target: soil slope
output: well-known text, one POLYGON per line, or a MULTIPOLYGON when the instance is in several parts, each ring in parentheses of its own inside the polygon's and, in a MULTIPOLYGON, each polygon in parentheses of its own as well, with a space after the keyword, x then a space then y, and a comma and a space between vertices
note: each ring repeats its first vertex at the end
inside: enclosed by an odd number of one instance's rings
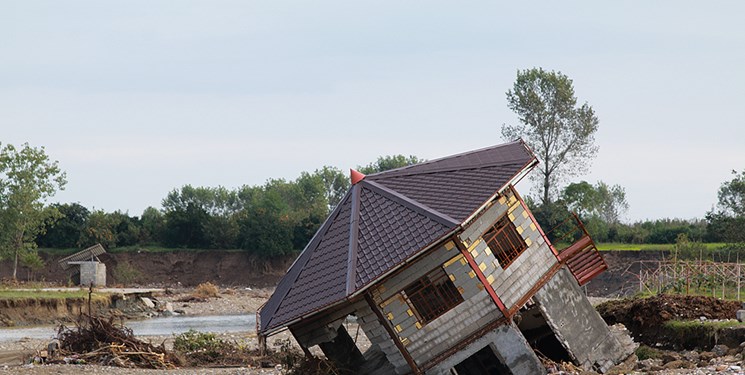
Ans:
MULTIPOLYGON (((107 267, 107 284, 112 285, 177 287, 175 286, 194 286, 207 281, 226 286, 234 285, 258 287, 273 287, 284 274, 292 259, 275 260, 270 262, 259 259, 244 252, 211 250, 209 251, 175 251, 151 253, 145 252, 107 253, 100 257, 107 267)), ((43 269, 32 273, 29 269, 19 268, 18 278, 23 281, 44 281, 65 284, 69 283, 70 274, 59 266, 57 262, 62 256, 49 255, 48 253, 39 253, 46 265, 43 269)), ((12 263, 8 260, 0 262, 0 277, 7 278, 12 274, 12 263)))

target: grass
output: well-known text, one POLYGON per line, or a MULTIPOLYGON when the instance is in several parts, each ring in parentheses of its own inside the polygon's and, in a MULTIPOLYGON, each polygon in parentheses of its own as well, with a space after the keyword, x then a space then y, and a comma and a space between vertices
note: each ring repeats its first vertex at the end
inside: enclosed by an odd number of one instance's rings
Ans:
MULTIPOLYGON (((643 250, 654 251, 670 251, 674 249, 675 244, 637 244, 615 243, 598 243, 597 246, 598 250, 603 251, 639 251, 643 250)), ((722 248, 728 244, 725 243, 704 243, 705 248, 708 250, 714 250, 722 248)))
MULTIPOLYGON (((0 291, 0 300, 13 300, 36 299, 67 299, 88 298, 88 290, 84 289, 79 289, 67 291, 43 290, 38 289, 32 290, 23 290, 2 288, 0 291)), ((100 300, 108 298, 110 296, 105 293, 94 293, 92 295, 92 300, 100 300)))
POLYGON ((715 321, 707 321, 693 320, 687 321, 671 320, 664 323, 664 327, 676 330, 688 330, 703 327, 711 329, 716 330, 724 329, 734 327, 745 327, 745 323, 741 323, 737 320, 715 321))

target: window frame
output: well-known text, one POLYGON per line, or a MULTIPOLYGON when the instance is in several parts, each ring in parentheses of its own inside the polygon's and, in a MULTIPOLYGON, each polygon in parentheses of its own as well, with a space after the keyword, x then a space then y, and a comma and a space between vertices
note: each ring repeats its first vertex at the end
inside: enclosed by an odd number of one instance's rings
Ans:
POLYGON ((442 266, 439 266, 408 285, 400 291, 409 306, 419 322, 423 325, 433 321, 462 303, 464 299, 461 293, 442 266))
POLYGON ((502 269, 506 269, 521 255, 525 252, 529 246, 517 229, 514 223, 509 219, 509 215, 505 213, 482 234, 481 238, 487 245, 497 260, 502 269))

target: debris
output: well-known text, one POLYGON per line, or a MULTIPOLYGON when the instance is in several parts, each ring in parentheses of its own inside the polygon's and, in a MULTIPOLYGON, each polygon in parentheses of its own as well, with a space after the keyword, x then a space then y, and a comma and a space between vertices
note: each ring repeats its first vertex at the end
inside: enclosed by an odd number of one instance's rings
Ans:
POLYGON ((93 363, 104 365, 122 367, 132 367, 156 369, 168 369, 175 368, 180 362, 177 357, 167 351, 163 344, 157 346, 141 341, 134 336, 132 330, 122 325, 115 325, 113 316, 106 319, 97 316, 83 315, 83 323, 74 328, 60 327, 57 338, 61 347, 57 352, 61 358, 47 361, 47 363, 93 363))

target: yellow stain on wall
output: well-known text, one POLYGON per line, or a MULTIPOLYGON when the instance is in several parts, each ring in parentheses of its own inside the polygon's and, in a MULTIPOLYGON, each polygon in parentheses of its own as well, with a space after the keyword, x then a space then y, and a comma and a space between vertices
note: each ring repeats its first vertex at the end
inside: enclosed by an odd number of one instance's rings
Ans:
POLYGON ((469 271, 468 275, 469 275, 470 278, 474 278, 476 276, 474 271, 469 271))
POLYGON ((449 276, 450 280, 454 282, 456 280, 455 275, 451 274, 447 275, 449 276))
POLYGON ((412 316, 414 315, 412 310, 411 309, 407 309, 407 312, 408 316, 412 316))
POLYGON ((390 321, 391 321, 395 318, 394 317, 392 313, 388 313, 387 315, 387 319, 390 321))
POLYGON ((536 225, 534 224, 536 223, 532 223, 531 222, 530 227, 532 231, 536 231, 537 229, 536 225))
POLYGON ((410 340, 407 338, 400 338, 401 343, 405 346, 409 345, 410 344, 410 340))
POLYGON ((514 223, 515 219, 515 217, 511 212, 508 216, 511 222, 512 220, 514 223))
POLYGON ((528 212, 526 211, 522 211, 522 214, 523 218, 528 218, 529 216, 528 212))
POLYGON ((470 251, 471 255, 475 258, 478 257, 479 253, 475 248, 474 250, 470 251))
POLYGON ((468 251, 471 251, 481 242, 481 238, 480 238, 476 240, 468 247, 468 251))
POLYGON ((459 286, 460 287, 457 287, 458 290, 461 295, 464 294, 464 290, 463 288, 459 286))
POLYGON ((487 266, 483 261, 479 266, 479 268, 482 272, 486 270, 487 266))
POLYGON ((499 203, 504 205, 507 201, 506 197, 504 196, 500 196, 502 197, 499 197, 498 201, 499 203))
POLYGON ((395 329, 399 334, 402 330, 402 327, 400 325, 396 325, 395 328, 395 329))
POLYGON ((447 251, 452 250, 455 246, 453 241, 448 241, 444 246, 447 251))
POLYGON ((460 254, 452 258, 443 264, 444 267, 448 267, 460 260, 464 260, 462 254, 460 254))
POLYGON ((467 264, 467 260, 463 257, 461 257, 460 261, 461 265, 465 265, 467 264))
POLYGON ((486 247, 486 249, 484 251, 486 255, 491 255, 492 253, 491 249, 488 247, 486 247))
POLYGON ((532 242, 533 241, 529 238, 525 239, 525 240, 528 247, 531 246, 532 242))
POLYGON ((487 282, 490 284, 492 284, 494 282, 495 278, 493 275, 489 275, 487 278, 487 282))
POLYGON ((415 325, 417 329, 421 329, 422 327, 421 323, 420 322, 416 322, 415 325))
POLYGON ((521 226, 517 226, 516 229, 519 234, 522 234, 524 230, 523 229, 521 226))

